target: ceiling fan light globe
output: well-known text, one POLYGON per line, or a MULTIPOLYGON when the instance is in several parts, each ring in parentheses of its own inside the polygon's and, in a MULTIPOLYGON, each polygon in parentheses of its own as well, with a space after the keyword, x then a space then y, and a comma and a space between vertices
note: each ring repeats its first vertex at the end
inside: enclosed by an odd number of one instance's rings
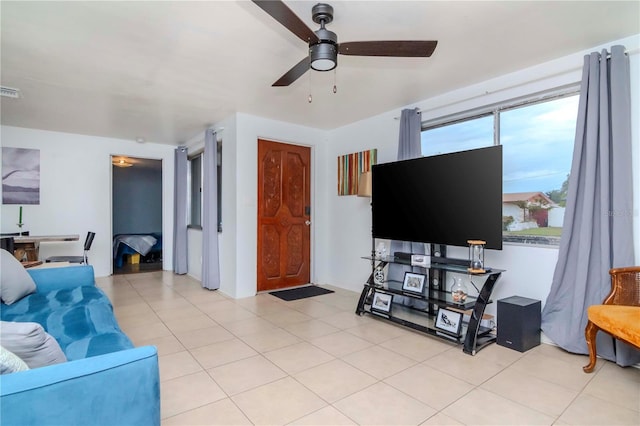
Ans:
POLYGON ((336 67, 336 63, 329 59, 319 59, 312 62, 311 65, 312 68, 317 71, 329 71, 335 68, 336 67))

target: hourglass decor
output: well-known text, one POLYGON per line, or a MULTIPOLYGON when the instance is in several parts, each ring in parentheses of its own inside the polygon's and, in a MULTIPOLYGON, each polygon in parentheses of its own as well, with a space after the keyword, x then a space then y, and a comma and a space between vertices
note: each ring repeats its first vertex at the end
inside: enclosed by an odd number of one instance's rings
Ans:
POLYGON ((468 240, 469 248, 469 257, 470 265, 468 269, 469 273, 485 273, 484 262, 484 247, 486 244, 486 242, 481 240, 468 240))

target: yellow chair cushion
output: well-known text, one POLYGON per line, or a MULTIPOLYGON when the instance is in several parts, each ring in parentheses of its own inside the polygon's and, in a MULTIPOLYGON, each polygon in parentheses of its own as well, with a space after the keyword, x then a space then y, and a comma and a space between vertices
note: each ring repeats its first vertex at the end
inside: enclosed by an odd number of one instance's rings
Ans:
POLYGON ((636 306, 608 305, 593 305, 588 307, 588 319, 596 325, 602 330, 633 344, 637 347, 640 347, 640 307, 636 306))

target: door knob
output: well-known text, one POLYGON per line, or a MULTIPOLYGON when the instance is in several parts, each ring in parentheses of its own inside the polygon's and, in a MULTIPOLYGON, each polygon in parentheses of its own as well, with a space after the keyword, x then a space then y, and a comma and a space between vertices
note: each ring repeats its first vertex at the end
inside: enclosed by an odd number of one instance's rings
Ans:
POLYGON ((305 225, 309 226, 309 224, 310 226, 312 222, 310 220, 306 220, 305 223, 305 225))

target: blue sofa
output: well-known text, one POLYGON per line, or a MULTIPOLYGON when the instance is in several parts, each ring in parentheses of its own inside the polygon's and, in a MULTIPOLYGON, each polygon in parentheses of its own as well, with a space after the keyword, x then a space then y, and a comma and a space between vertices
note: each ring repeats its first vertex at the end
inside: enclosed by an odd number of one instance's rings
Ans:
POLYGON ((160 425, 160 393, 157 349, 152 346, 136 348, 118 326, 109 299, 95 284, 93 268, 88 265, 57 268, 28 270, 36 285, 36 291, 13 304, 0 306, 0 318, 4 321, 37 322, 55 338, 67 358, 66 362, 0 376, 0 418, 3 425, 160 425))

